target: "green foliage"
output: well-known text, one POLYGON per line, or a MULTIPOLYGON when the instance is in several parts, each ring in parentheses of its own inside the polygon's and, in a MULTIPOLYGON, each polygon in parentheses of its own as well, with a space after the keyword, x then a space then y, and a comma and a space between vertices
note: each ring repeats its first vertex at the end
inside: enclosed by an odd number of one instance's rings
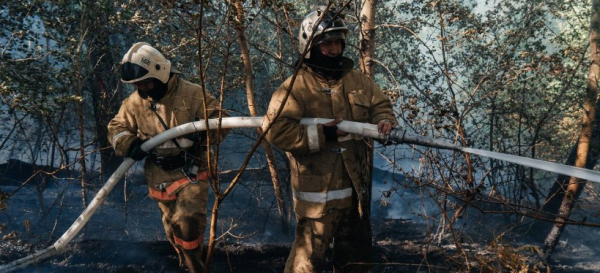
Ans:
MULTIPOLYGON (((2 109, 11 111, 4 113, 15 118, 27 115, 42 117, 46 122, 36 126, 45 126, 49 130, 40 130, 46 133, 38 136, 39 141, 27 151, 8 149, 13 153, 24 155, 42 150, 34 147, 46 143, 58 143, 57 135, 51 136, 48 132, 55 132, 63 135, 73 131, 78 121, 77 108, 80 103, 89 105, 89 109, 93 109, 89 97, 89 87, 86 82, 94 66, 87 66, 89 49, 93 48, 94 44, 87 44, 93 22, 92 17, 110 10, 101 6, 111 1, 92 1, 90 6, 81 6, 79 2, 67 1, 44 1, 40 2, 20 1, 9 1, 1 4, 0 29, 6 38, 0 40, 0 58, 2 62, 0 70, 2 109), (63 119, 65 111, 72 113, 63 119)), ((9 130, 15 126, 23 129, 12 135, 12 147, 28 147, 17 144, 20 139, 30 139, 26 136, 32 133, 18 123, 19 119, 13 119, 13 122, 3 124, 3 130, 9 130)), ((91 111, 85 111, 83 118, 90 119, 91 111)), ((2 153, 4 160, 13 155, 2 153)), ((32 159, 38 155, 30 155, 32 159)))
MULTIPOLYGON (((398 115, 405 127, 427 136, 457 140, 463 145, 561 162, 575 139, 585 83, 589 1, 500 1, 489 3, 478 1, 388 1, 380 3, 377 15, 376 81, 384 88, 401 91, 398 115)), ((221 1, 161 1, 45 1, 33 3, 28 1, 10 1, 1 5, 0 24, 4 39, 0 40, 2 113, 8 110, 51 117, 67 111, 74 111, 78 103, 107 114, 114 110, 91 99, 95 76, 111 80, 108 93, 101 95, 113 102, 120 100, 117 69, 118 61, 133 42, 146 41, 160 49, 187 78, 202 85, 221 98, 228 109, 246 116, 244 73, 232 7, 221 1), (113 64, 112 71, 98 70, 101 58, 110 58, 113 64), (101 44, 100 38, 110 42, 101 44)), ((297 57, 295 36, 300 21, 308 11, 324 2, 264 1, 244 1, 244 27, 250 46, 259 111, 264 111, 271 93, 291 72, 297 57)), ((351 29, 345 55, 358 61, 360 4, 352 2, 344 12, 351 29)), ((475 160, 477 169, 496 168, 493 163, 475 160)), ((450 166, 464 165, 464 159, 452 158, 450 166)), ((75 116, 71 114, 64 124, 75 124, 75 116)), ((346 1, 335 1, 333 7, 343 6, 346 1)), ((509 171, 520 180, 527 177, 509 171)), ((497 179, 494 174, 488 177, 492 183, 497 179)), ((463 176, 458 176, 455 183, 460 184, 463 176)), ((91 119, 89 112, 84 118, 91 119)))
MULTIPOLYGON (((379 2, 376 19, 375 79, 382 88, 401 92, 396 110, 402 126, 411 132, 459 143, 464 146, 562 162, 577 137, 586 83, 589 22, 591 1, 514 1, 460 1, 398 0, 379 2)), ((234 115, 247 116, 246 83, 233 7, 226 1, 62 1, 3 1, 0 6, 0 120, 5 121, 0 126, 0 157, 23 156, 41 162, 39 150, 52 151, 45 162, 54 162, 58 157, 62 166, 72 163, 79 146, 106 138, 101 132, 121 100, 132 88, 119 82, 118 61, 134 42, 145 41, 158 48, 189 79, 215 94, 234 115), (84 142, 76 139, 80 118, 85 131, 84 142), (76 114, 80 106, 86 110, 81 117, 76 114)), ((430 195, 450 210, 457 207, 448 203, 448 196, 466 200, 478 194, 527 205, 533 204, 543 198, 543 184, 536 182, 548 173, 532 172, 505 163, 417 147, 407 156, 390 148, 386 154, 394 164, 403 160, 413 162, 419 166, 405 172, 415 178, 408 186, 427 185, 437 190, 430 195)), ((298 27, 305 14, 325 1, 243 0, 245 17, 242 24, 250 46, 256 102, 259 114, 264 113, 272 92, 291 74, 298 55, 296 50, 298 27)), ((360 1, 351 1, 344 12, 350 28, 345 55, 358 62, 360 1)), ((502 249, 495 252, 508 251, 512 270, 521 270, 527 266, 519 256, 523 249, 502 249)), ((333 8, 345 5, 348 1, 332 1, 333 8)))
MULTIPOLYGON (((579 132, 580 106, 584 96, 587 67, 582 64, 586 57, 590 1, 560 1, 501 1, 486 3, 479 1, 393 1, 386 3, 388 10, 380 10, 379 45, 376 51, 380 83, 393 89, 400 89, 402 101, 398 107, 399 115, 408 128, 429 136, 457 141, 465 146, 555 161, 564 161, 579 132)), ((527 193, 513 180, 524 181, 537 178, 509 166, 502 171, 504 163, 472 158, 477 178, 487 180, 478 182, 484 188, 491 189, 503 183, 503 196, 519 200, 523 198, 537 199, 541 193, 534 186, 527 193)), ((452 156, 438 169, 436 162, 431 162, 431 171, 436 172, 458 188, 464 187, 469 168, 465 168, 466 159, 452 156)))

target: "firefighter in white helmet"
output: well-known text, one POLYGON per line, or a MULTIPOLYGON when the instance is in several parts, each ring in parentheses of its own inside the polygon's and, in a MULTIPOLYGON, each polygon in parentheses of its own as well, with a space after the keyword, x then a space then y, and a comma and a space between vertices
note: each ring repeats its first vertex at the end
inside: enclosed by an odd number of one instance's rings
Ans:
POLYGON ((108 124, 108 138, 117 155, 139 160, 147 159, 144 164, 144 173, 148 187, 150 197, 157 201, 162 214, 162 220, 167 237, 178 253, 180 266, 186 266, 189 272, 204 272, 202 257, 202 245, 206 224, 208 192, 210 176, 207 172, 206 148, 208 135, 212 143, 219 143, 227 135, 227 130, 210 130, 208 134, 204 132, 193 133, 164 143, 149 151, 142 150, 141 145, 147 140, 173 127, 206 118, 216 118, 229 115, 221 110, 215 97, 197 85, 183 79, 180 74, 158 50, 146 43, 141 42, 134 44, 124 56, 120 65, 122 82, 134 84, 137 90, 124 100, 118 113, 108 124))
POLYGON ((328 246, 333 246, 331 259, 335 272, 368 272, 372 243, 369 213, 371 196, 371 171, 372 143, 360 135, 348 134, 337 129, 337 124, 344 120, 377 124, 379 133, 387 135, 397 123, 390 101, 373 80, 353 68, 353 61, 343 56, 348 28, 338 12, 319 7, 306 16, 301 25, 298 50, 304 57, 304 62, 296 77, 289 77, 273 94, 263 124, 264 131, 272 124, 265 138, 275 146, 285 151, 290 161, 292 190, 297 223, 293 245, 284 272, 322 272, 328 246), (334 120, 326 124, 308 125, 298 124, 302 117, 330 118, 334 120), (284 104, 279 116, 278 110, 284 104))

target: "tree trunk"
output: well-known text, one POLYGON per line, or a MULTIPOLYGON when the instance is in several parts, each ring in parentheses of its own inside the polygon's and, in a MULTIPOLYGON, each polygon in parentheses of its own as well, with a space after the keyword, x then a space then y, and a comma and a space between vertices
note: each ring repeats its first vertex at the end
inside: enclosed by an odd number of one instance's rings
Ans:
MULTIPOLYGON (((254 117, 258 116, 255 104, 254 91, 253 70, 252 62, 247 39, 245 33, 243 2, 239 0, 235 0, 233 4, 235 11, 235 27, 239 34, 238 39, 242 54, 242 60, 244 64, 244 70, 247 98, 249 111, 251 116, 254 117)), ((283 196, 281 185, 277 170, 278 170, 273 152, 272 146, 268 142, 264 141, 261 144, 265 152, 268 166, 273 184, 278 210, 281 217, 281 227, 284 235, 289 233, 288 216, 285 203, 283 196)), ((260 136, 262 133, 262 129, 256 128, 257 132, 260 136)))
MULTIPOLYGON (((360 12, 360 20, 361 24, 360 31, 359 64, 361 71, 372 79, 374 78, 373 60, 375 39, 375 11, 378 0, 362 0, 362 8, 360 12)), ((373 165, 373 150, 371 150, 367 157, 368 165, 371 169, 371 173, 373 173, 372 167, 373 165)), ((365 219, 369 219, 370 212, 366 210, 365 219)), ((374 140, 369 140, 369 146, 373 148, 374 140)), ((370 203, 370 200, 365 200, 365 203, 370 203)))
MULTIPOLYGON (((559 175, 549 191, 544 205, 542 208, 543 212, 549 217, 558 214, 563 199, 564 199, 569 180, 569 177, 565 175, 559 175)), ((587 169, 592 169, 597 164, 600 153, 600 123, 594 122, 591 140, 585 167, 587 169)), ((571 166, 574 165, 577 154, 578 142, 572 148, 570 153, 565 163, 563 164, 571 166)), ((600 120, 600 111, 596 111, 594 119, 595 121, 600 120)), ((584 188, 583 185, 575 195, 575 198, 578 198, 584 188)), ((600 106, 598 102, 596 104, 596 109, 600 106)), ((581 181, 580 183, 585 183, 585 181, 581 181)))
MULTIPOLYGON (((86 62, 83 58, 84 42, 88 33, 88 28, 87 24, 88 20, 87 14, 90 7, 84 4, 82 8, 81 22, 79 26, 80 37, 76 50, 74 68, 74 75, 76 86, 76 95, 81 98, 83 98, 83 73, 82 75, 83 67, 82 62, 86 62)), ((77 109, 79 136, 79 155, 78 160, 80 164, 80 170, 81 176, 80 180, 81 184, 81 189, 83 208, 87 207, 87 184, 85 179, 86 175, 86 168, 85 136, 84 115, 83 110, 84 104, 84 100, 82 99, 78 101, 77 109)))
MULTIPOLYGON (((592 136, 598 91, 598 75, 600 75, 600 55, 598 51, 600 37, 598 36, 600 28, 600 0, 592 0, 592 11, 590 27, 590 48, 591 64, 588 76, 586 95, 582 120, 582 127, 577 147, 577 153, 575 159, 575 167, 585 167, 588 154, 592 140, 592 136)), ((571 177, 566 187, 564 198, 560 207, 556 218, 556 222, 547 236, 544 245, 543 253, 546 260, 549 260, 556 245, 566 225, 566 221, 570 214, 578 195, 582 190, 584 183, 580 183, 578 178, 571 177)))
POLYGON ((360 48, 359 65, 362 72, 373 79, 374 77, 373 62, 375 42, 375 13, 378 0, 362 0, 362 7, 359 18, 361 27, 360 30, 360 48))
MULTIPOLYGON (((559 209, 565 194, 569 178, 567 175, 559 175, 548 192, 545 202, 542 208, 543 212, 546 213, 547 217, 558 214, 559 209)), ((597 163, 600 156, 600 124, 597 122, 593 122, 593 128, 587 160, 586 159, 585 169, 592 169, 597 163)), ((574 166, 577 153, 578 141, 572 148, 568 157, 564 165, 574 166)), ((600 111, 595 111, 594 121, 600 120, 600 111)), ((583 187, 581 186, 579 190, 574 197, 578 198, 582 191, 583 187)), ((596 101, 596 109, 600 108, 600 101, 596 101)), ((581 182, 585 184, 585 181, 581 182)))
MULTIPOLYGON (((362 0, 362 8, 360 12, 360 24, 361 22, 360 32, 359 65, 362 72, 373 80, 374 78, 373 59, 374 55, 375 37, 375 11, 378 0, 362 0)), ((370 222, 372 195, 372 180, 370 178, 368 188, 370 193, 361 204, 368 204, 363 207, 363 215, 361 219, 365 223, 362 225, 370 227, 370 222)), ((372 148, 371 148, 367 155, 367 160, 370 173, 373 174, 374 152, 372 148)), ((374 147, 374 143, 373 139, 368 139, 368 145, 369 147, 374 147)))
MULTIPOLYGON (((90 88, 92 101, 95 124, 96 146, 99 151, 101 159, 100 174, 99 181, 102 183, 105 179, 105 174, 109 175, 113 173, 123 161, 123 158, 115 156, 114 151, 108 142, 107 135, 108 132, 107 125, 111 118, 115 115, 119 108, 121 101, 121 93, 117 85, 118 76, 114 75, 113 70, 115 63, 111 50, 110 37, 111 34, 108 28, 108 14, 103 12, 92 12, 94 24, 93 24, 86 43, 89 49, 90 69, 92 74, 87 81, 90 88), (118 92, 111 92, 114 90, 118 92)), ((114 198, 122 197, 123 187, 115 187, 111 196, 114 198)), ((113 6, 112 1, 102 1, 103 5, 109 8, 113 6)))

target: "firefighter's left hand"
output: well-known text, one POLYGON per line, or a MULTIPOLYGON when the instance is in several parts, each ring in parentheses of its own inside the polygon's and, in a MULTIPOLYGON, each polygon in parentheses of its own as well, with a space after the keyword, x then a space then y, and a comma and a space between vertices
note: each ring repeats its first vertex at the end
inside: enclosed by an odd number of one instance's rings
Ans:
POLYGON ((148 140, 143 140, 139 138, 135 138, 130 147, 128 153, 130 158, 135 159, 133 160, 139 161, 143 159, 147 156, 148 156, 148 152, 145 151, 141 149, 141 145, 145 143, 148 140))
POLYGON ((380 121, 379 121, 377 125, 378 129, 378 132, 383 135, 388 135, 391 131, 393 127, 393 125, 389 120, 385 119, 380 121))
POLYGON ((196 132, 187 134, 182 137, 184 137, 191 141, 201 143, 205 143, 206 141, 206 139, 207 131, 199 131, 201 132, 196 132))

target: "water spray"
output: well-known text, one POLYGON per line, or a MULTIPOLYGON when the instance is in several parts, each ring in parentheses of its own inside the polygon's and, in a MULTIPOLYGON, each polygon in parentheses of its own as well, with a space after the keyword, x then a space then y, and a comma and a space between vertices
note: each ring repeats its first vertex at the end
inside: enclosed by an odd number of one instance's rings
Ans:
MULTIPOLYGON (((600 183, 600 172, 551 162, 481 150, 461 147, 457 145, 441 140, 430 138, 407 132, 401 129, 393 129, 389 135, 383 135, 378 132, 377 125, 347 121, 343 121, 337 124, 338 129, 342 131, 376 139, 392 141, 399 144, 404 143, 436 148, 465 152, 501 160, 521 165, 588 180, 593 182, 600 183)), ((114 187, 135 162, 132 158, 126 158, 116 171, 112 174, 87 207, 70 227, 52 246, 25 257, 0 266, 0 272, 10 272, 44 260, 63 251, 68 243, 76 236, 103 202, 114 187)), ((206 124, 211 129, 219 129, 219 119, 208 119, 185 124, 172 128, 148 140, 141 146, 142 150, 147 151, 171 139, 187 134, 206 130, 206 124)), ((238 128, 247 128, 260 127, 263 122, 263 117, 228 117, 221 120, 220 127, 225 129, 238 128)), ((314 118, 303 118, 300 123, 306 125, 325 124, 333 119, 314 118)))

